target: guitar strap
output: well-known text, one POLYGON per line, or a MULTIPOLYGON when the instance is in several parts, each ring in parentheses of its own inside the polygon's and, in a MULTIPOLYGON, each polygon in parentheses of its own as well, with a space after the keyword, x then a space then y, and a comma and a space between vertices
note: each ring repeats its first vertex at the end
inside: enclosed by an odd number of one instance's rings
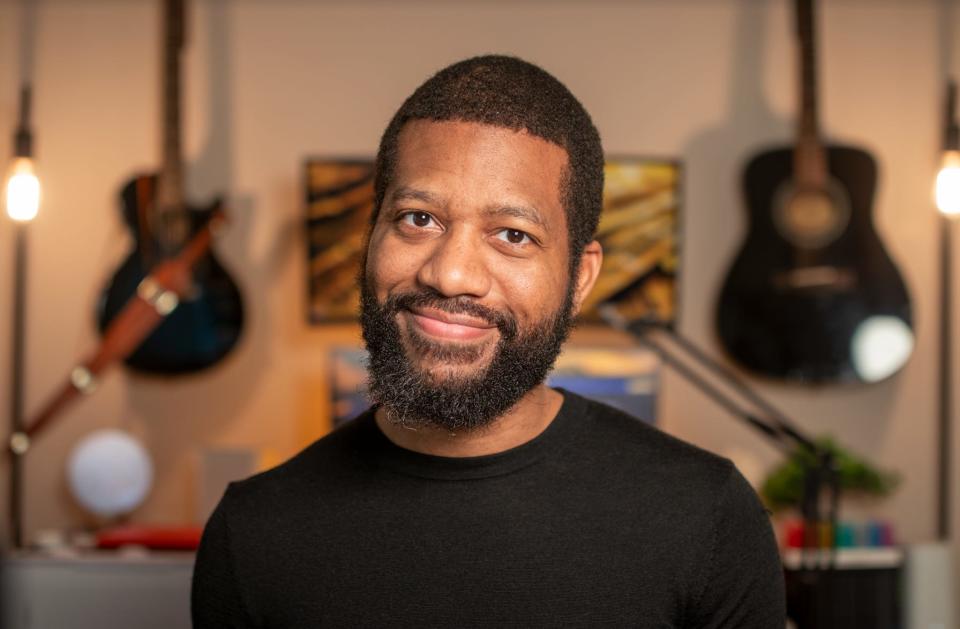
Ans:
POLYGON ((65 383, 26 427, 24 431, 13 433, 7 446, 14 455, 20 456, 26 453, 33 439, 61 411, 82 394, 90 394, 95 390, 101 373, 112 364, 127 358, 177 306, 182 298, 191 288, 193 267, 209 250, 214 234, 224 220, 222 211, 217 209, 208 221, 176 256, 160 263, 140 283, 137 290, 107 327, 98 348, 89 359, 72 369, 65 383))

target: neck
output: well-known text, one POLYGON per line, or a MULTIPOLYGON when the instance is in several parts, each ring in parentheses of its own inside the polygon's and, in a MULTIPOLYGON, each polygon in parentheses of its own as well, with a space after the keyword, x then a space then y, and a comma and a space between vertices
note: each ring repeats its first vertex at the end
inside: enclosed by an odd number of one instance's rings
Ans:
POLYGON ((447 429, 430 424, 419 425, 412 427, 402 426, 390 420, 386 409, 382 407, 377 410, 375 417, 376 423, 385 436, 397 446, 420 453, 448 457, 469 457, 496 454, 528 442, 543 432, 556 416, 563 402, 563 395, 542 384, 531 390, 504 414, 482 429, 452 433, 447 429))

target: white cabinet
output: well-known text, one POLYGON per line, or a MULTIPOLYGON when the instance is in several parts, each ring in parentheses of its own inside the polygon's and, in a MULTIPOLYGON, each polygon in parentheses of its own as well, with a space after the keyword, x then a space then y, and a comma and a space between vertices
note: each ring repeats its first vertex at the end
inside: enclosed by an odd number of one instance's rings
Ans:
POLYGON ((142 629, 190 629, 189 599, 191 579, 195 555, 191 553, 153 553, 133 557, 111 552, 99 552, 64 558, 20 553, 3 560, 3 627, 10 629, 95 629, 128 627, 142 629))

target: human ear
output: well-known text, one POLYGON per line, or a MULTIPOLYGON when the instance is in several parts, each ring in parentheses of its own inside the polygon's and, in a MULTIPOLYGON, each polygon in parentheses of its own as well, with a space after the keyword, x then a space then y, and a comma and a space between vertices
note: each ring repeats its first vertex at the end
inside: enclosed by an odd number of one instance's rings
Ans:
POLYGON ((573 315, 578 314, 583 303, 595 284, 602 264, 603 254, 602 247, 598 241, 594 240, 586 245, 581 255, 574 296, 573 315))

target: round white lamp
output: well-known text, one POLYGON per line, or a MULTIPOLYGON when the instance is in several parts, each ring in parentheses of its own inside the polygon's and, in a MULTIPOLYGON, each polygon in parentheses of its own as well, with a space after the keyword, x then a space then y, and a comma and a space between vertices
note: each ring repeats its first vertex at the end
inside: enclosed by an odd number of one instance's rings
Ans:
POLYGON ((76 501, 88 511, 100 517, 111 518, 130 513, 143 502, 150 490, 153 479, 153 466, 148 453, 141 443, 125 432, 114 429, 101 429, 89 434, 76 445, 69 456, 67 470, 69 487, 76 501))

